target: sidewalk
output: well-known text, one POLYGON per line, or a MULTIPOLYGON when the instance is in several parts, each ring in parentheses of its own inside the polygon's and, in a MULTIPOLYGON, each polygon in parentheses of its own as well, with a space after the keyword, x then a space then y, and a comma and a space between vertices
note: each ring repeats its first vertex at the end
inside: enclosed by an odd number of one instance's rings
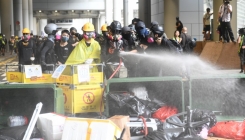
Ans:
POLYGON ((11 56, 9 52, 4 54, 6 55, 4 56, 0 55, 0 65, 5 65, 5 64, 10 62, 11 61, 15 59, 18 60, 17 58, 17 54, 13 53, 11 56))

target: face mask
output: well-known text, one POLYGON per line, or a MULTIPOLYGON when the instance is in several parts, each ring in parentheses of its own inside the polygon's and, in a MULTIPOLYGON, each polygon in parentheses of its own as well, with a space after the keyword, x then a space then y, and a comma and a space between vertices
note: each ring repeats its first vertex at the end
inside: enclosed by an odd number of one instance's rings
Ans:
POLYGON ((30 39, 30 35, 23 35, 22 39, 27 40, 29 40, 30 39))
POLYGON ((39 40, 42 40, 42 38, 39 38, 39 40))
POLYGON ((66 36, 62 36, 61 40, 64 42, 66 42, 70 39, 66 36))

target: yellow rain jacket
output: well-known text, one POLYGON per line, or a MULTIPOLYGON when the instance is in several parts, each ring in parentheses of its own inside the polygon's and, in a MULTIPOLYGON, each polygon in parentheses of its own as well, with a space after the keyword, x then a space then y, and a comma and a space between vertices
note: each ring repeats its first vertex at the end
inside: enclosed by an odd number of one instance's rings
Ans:
POLYGON ((82 39, 77 45, 72 52, 68 58, 65 64, 69 65, 78 64, 84 63, 86 60, 91 58, 93 59, 97 59, 98 61, 96 62, 100 62, 100 58, 101 48, 98 42, 93 39, 92 38, 91 43, 89 47, 88 48, 85 42, 85 39, 82 39))

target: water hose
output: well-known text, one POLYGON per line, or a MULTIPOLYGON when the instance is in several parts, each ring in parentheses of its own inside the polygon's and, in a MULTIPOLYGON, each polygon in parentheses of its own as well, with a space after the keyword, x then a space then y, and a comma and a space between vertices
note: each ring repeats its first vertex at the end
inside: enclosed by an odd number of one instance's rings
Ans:
MULTIPOLYGON (((109 78, 108 80, 113 78, 115 74, 119 71, 122 63, 122 59, 120 57, 120 61, 118 67, 116 69, 109 78)), ((100 106, 100 114, 102 117, 102 108, 103 98, 105 89, 104 87, 102 94, 100 106)))
POLYGON ((145 118, 143 116, 139 116, 139 118, 141 118, 143 122, 144 126, 144 133, 146 137, 148 134, 148 128, 147 127, 145 118))

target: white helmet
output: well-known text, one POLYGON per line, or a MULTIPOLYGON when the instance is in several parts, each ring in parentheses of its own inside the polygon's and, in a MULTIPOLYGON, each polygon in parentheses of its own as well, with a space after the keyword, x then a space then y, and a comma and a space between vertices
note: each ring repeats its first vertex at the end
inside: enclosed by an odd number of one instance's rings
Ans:
POLYGON ((44 29, 45 33, 49 35, 50 34, 55 35, 57 31, 57 25, 53 23, 50 23, 46 25, 44 29))

